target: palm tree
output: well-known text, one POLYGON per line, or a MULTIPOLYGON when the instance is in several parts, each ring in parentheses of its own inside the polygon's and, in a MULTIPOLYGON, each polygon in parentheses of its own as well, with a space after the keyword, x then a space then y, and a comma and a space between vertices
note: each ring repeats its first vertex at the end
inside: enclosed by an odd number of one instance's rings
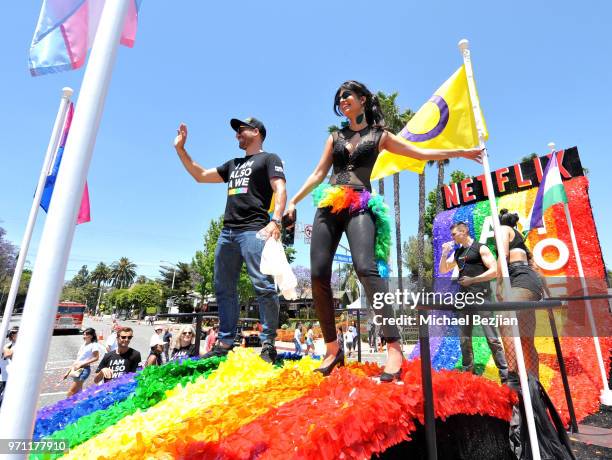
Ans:
MULTIPOLYGON (((377 94, 384 117, 387 129, 394 133, 398 133, 415 114, 409 108, 402 112, 396 104, 397 92, 388 95, 380 91, 377 94)), ((396 251, 396 260, 398 284, 398 290, 403 291, 402 254, 401 228, 400 191, 400 184, 399 173, 393 174, 393 198, 395 219, 396 251)), ((379 182, 379 190, 380 192, 382 179, 379 182)), ((384 193, 384 182, 381 187, 384 193)))
POLYGON ((90 274, 90 280, 96 284, 98 289, 109 281, 111 277, 111 270, 104 262, 100 262, 90 274))
POLYGON ((449 164, 450 160, 446 159, 437 161, 438 169, 438 174, 436 194, 437 194, 436 210, 436 214, 440 214, 443 210, 442 189, 444 185, 445 177, 445 165, 449 164))
POLYGON ((419 182, 418 180, 419 188, 419 216, 418 223, 417 244, 418 264, 417 271, 418 277, 417 282, 417 286, 419 290, 423 288, 423 283, 425 275, 424 254, 425 224, 424 220, 425 210, 425 169, 423 173, 419 174, 419 182))
POLYGON ((125 287, 129 287, 133 282, 136 276, 136 270, 135 270, 137 266, 126 257, 122 257, 118 262, 114 262, 111 266, 111 273, 112 285, 121 289, 125 287))
POLYGON ((96 311, 98 310, 101 298, 102 292, 102 286, 107 284, 111 277, 111 270, 104 262, 100 262, 90 274, 90 281, 96 283, 97 289, 97 299, 96 311))

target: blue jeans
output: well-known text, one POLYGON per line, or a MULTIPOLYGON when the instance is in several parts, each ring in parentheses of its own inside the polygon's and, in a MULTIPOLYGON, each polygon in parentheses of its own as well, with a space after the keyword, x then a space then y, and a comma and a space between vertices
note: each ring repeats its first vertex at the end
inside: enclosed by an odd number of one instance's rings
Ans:
POLYGON ((223 228, 218 239, 215 255, 214 286, 219 310, 219 331, 218 338, 224 345, 231 345, 235 339, 240 310, 237 287, 243 260, 246 265, 247 272, 252 282, 257 297, 260 318, 263 330, 260 334, 261 342, 274 345, 279 318, 279 300, 273 278, 260 272, 261 255, 266 242, 256 237, 257 231, 245 230, 243 231, 223 228))
POLYGON ((293 341, 294 343, 295 349, 295 353, 300 354, 302 353, 302 347, 300 341, 298 341, 295 337, 293 341))

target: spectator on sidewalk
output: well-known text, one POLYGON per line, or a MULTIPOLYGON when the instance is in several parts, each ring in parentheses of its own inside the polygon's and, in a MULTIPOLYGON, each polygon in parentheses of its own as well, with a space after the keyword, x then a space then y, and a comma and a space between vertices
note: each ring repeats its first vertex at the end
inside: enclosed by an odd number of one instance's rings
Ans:
POLYGON ((313 354, 315 353, 314 344, 314 334, 312 326, 312 324, 310 324, 307 331, 306 336, 306 349, 305 354, 313 354))
POLYGON ((113 320, 111 330, 105 343, 105 349, 107 353, 109 352, 116 351, 118 347, 117 338, 117 334, 121 327, 116 320, 113 320))
POLYGON ((165 360, 167 363, 169 360, 169 355, 170 345, 172 338, 172 334, 169 327, 164 328, 163 338, 162 336, 164 342, 165 342, 163 346, 163 352, 165 360))
POLYGON ((81 346, 78 352, 77 357, 66 376, 70 376, 73 381, 67 393, 67 398, 83 390, 84 383, 91 374, 91 365, 99 360, 99 347, 97 343, 97 335, 95 329, 89 327, 83 331, 83 338, 84 342, 81 346))
POLYGON ((0 405, 1 407, 4 392, 8 378, 9 368, 11 364, 17 338, 18 332, 18 328, 14 327, 8 332, 7 337, 7 342, 4 347, 0 355, 0 405))
POLYGON ((217 339, 217 332, 218 328, 217 326, 213 326, 209 328, 207 336, 205 343, 205 353, 208 353, 213 347, 217 339))
POLYGON ((352 356, 353 344, 353 334, 349 327, 344 336, 344 340, 345 346, 348 351, 348 355, 346 356, 350 357, 352 356))
POLYGON ((301 338, 302 336, 301 325, 302 324, 298 323, 295 328, 293 343, 294 342, 295 349, 295 353, 299 355, 302 355, 301 338))
POLYGON ((163 360, 162 356, 163 350, 165 343, 160 335, 154 334, 150 340, 150 352, 144 366, 145 367, 152 365, 156 365, 158 366, 163 364, 163 360))
POLYGON ((133 330, 129 327, 121 327, 117 333, 117 339, 118 345, 117 350, 106 353, 102 359, 96 371, 96 375, 94 379, 94 383, 98 383, 103 380, 106 382, 119 377, 127 373, 135 372, 137 370, 141 360, 141 356, 139 352, 129 347, 129 345, 133 337, 133 330))
POLYGON ((195 344, 195 333, 194 328, 190 325, 184 325, 181 329, 174 346, 170 354, 170 360, 176 360, 199 356, 199 344, 195 344))

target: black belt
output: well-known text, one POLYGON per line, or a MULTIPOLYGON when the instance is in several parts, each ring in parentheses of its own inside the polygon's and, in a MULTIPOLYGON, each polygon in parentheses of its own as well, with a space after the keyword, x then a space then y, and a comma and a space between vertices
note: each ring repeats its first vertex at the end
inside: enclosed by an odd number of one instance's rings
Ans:
POLYGON ((508 264, 509 268, 511 266, 529 266, 529 263, 524 261, 516 261, 508 264))

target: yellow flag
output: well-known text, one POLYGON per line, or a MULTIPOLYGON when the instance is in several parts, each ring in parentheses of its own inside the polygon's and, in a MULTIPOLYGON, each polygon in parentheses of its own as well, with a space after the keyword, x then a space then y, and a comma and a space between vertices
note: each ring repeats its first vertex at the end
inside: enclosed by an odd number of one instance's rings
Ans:
MULTIPOLYGON (((405 142, 425 149, 464 149, 473 148, 479 145, 479 139, 469 94, 465 67, 461 66, 434 94, 417 112, 397 136, 405 142)), ((394 153, 385 150, 380 153, 372 171, 371 180, 378 179, 405 170, 422 173, 426 162, 394 153)), ((484 124, 484 135, 486 140, 488 133, 484 124)))

